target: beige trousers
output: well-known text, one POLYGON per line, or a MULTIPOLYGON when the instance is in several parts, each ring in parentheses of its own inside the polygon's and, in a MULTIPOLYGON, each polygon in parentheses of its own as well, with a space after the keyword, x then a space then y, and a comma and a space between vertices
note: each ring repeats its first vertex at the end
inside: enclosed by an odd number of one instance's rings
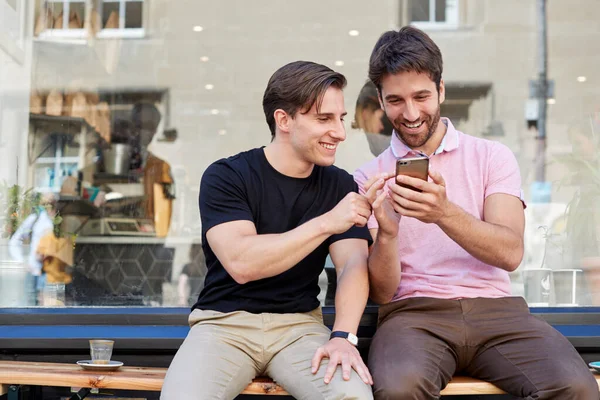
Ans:
POLYGON ((256 376, 265 375, 270 377, 298 400, 335 399, 373 399, 371 387, 365 384, 354 370, 349 381, 343 381, 340 366, 329 384, 323 382, 328 359, 323 360, 317 374, 311 374, 311 361, 317 348, 329 340, 330 330, 322 323, 322 314, 320 308, 308 313, 280 314, 256 314, 240 311, 228 313, 194 309, 189 318, 191 330, 175 356, 168 370, 161 393, 161 400, 173 400, 234 399, 256 376))

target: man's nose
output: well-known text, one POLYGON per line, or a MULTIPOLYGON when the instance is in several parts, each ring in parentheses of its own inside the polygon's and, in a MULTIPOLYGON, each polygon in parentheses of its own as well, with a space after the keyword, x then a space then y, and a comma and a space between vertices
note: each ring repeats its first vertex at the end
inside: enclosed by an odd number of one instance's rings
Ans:
POLYGON ((344 141, 346 137, 346 132, 345 127, 343 121, 342 122, 341 120, 337 122, 335 127, 330 131, 330 136, 340 141, 344 141))
POLYGON ((409 101, 410 102, 406 102, 405 108, 403 112, 403 118, 408 121, 414 121, 418 120, 419 116, 419 112, 415 104, 414 103, 409 101))

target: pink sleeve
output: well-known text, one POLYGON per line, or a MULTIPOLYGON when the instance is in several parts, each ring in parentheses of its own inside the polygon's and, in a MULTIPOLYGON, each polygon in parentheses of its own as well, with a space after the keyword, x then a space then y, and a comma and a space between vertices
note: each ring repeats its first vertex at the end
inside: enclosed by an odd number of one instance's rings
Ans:
POLYGON ((500 143, 495 143, 491 150, 491 155, 489 159, 488 174, 485 191, 485 198, 496 193, 503 193, 515 196, 520 199, 525 207, 521 184, 522 185, 519 167, 516 159, 512 151, 506 146, 500 143))
MULTIPOLYGON (((363 195, 365 194, 364 185, 368 178, 366 174, 363 169, 359 168, 354 173, 354 179, 357 184, 359 189, 359 193, 363 195)), ((367 227, 370 229, 378 229, 378 224, 373 214, 372 213, 368 220, 367 227)))

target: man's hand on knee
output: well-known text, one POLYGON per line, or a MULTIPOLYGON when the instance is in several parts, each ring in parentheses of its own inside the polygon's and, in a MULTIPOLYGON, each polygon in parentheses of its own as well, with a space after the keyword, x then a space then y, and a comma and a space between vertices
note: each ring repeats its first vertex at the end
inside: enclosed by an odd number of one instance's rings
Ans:
POLYGON ((364 363, 357 349, 345 339, 339 338, 334 338, 317 349, 311 363, 312 367, 312 373, 315 374, 319 371, 320 364, 323 358, 328 358, 329 360, 323 381, 328 385, 332 378, 338 365, 341 364, 342 370, 342 375, 344 380, 349 380, 351 376, 351 370, 354 369, 363 381, 367 384, 372 385, 373 381, 370 373, 367 367, 364 363))

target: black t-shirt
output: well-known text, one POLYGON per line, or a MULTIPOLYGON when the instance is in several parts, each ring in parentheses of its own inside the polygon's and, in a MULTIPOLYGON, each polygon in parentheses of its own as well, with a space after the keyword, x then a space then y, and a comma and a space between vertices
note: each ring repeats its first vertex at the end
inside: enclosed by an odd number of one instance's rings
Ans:
POLYGON ((315 166, 310 176, 305 178, 295 178, 283 175, 273 168, 266 159, 263 148, 258 148, 241 153, 226 159, 219 160, 208 167, 201 180, 199 201, 202 225, 202 242, 207 268, 205 285, 194 308, 207 309, 223 312, 229 312, 241 310, 253 313, 287 313, 308 312, 320 306, 317 297, 319 293, 318 278, 323 269, 330 245, 335 241, 348 238, 359 238, 372 241, 368 228, 351 227, 346 233, 331 236, 295 266, 279 275, 239 285, 226 271, 213 252, 206 239, 206 232, 216 225, 237 220, 248 220, 254 223, 258 234, 276 234, 288 232, 306 222, 331 210, 351 191, 357 192, 358 188, 351 175, 335 166, 323 167, 315 166))

